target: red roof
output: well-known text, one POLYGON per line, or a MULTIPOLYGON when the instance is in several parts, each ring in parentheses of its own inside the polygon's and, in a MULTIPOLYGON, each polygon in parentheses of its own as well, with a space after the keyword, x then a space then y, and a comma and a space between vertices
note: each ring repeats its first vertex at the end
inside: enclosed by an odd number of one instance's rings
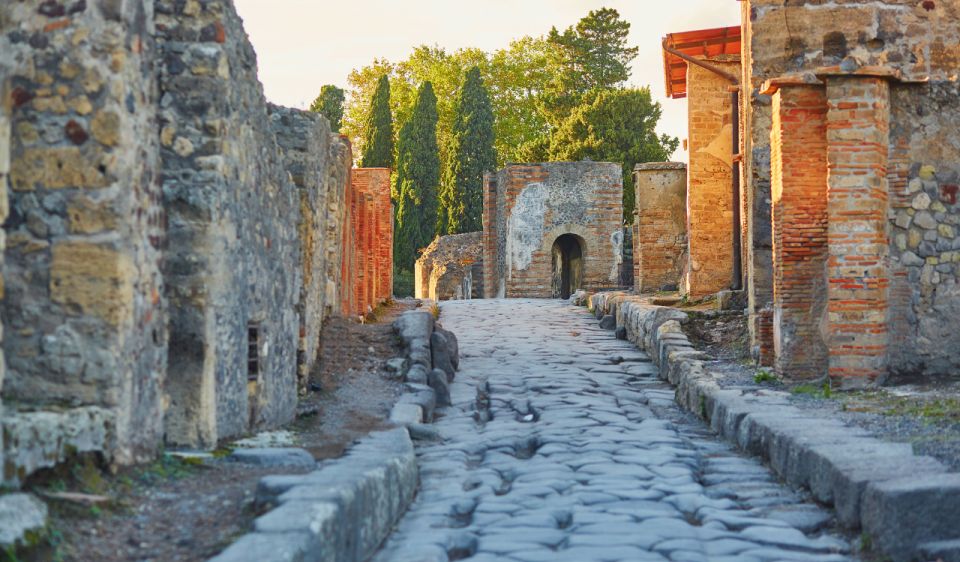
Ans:
MULTIPOLYGON (((667 46, 689 56, 699 58, 710 58, 722 55, 740 55, 741 33, 740 25, 728 27, 673 33, 668 34, 664 39, 667 46)), ((686 97, 686 80, 687 62, 675 55, 663 50, 666 90, 668 96, 675 99, 686 97)))

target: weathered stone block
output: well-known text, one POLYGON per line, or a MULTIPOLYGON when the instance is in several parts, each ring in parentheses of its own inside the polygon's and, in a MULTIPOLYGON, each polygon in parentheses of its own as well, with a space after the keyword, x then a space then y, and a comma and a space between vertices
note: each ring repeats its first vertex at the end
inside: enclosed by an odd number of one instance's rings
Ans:
POLYGON ((960 474, 927 475, 921 478, 908 477, 869 484, 862 498, 861 520, 864 531, 870 534, 876 545, 898 562, 914 559, 923 544, 936 541, 955 539, 957 531, 956 523, 960 518, 960 474))

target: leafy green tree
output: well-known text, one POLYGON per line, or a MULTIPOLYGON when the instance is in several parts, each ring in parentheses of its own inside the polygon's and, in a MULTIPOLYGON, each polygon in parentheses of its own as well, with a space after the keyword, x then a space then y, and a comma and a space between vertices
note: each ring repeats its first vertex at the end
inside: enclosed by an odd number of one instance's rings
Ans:
POLYGON ((394 158, 393 125, 390 104, 390 85, 388 77, 384 74, 380 77, 378 84, 371 101, 369 123, 364 141, 363 156, 360 163, 360 167, 378 167, 393 168, 394 158))
POLYGON ((321 114, 328 119, 332 132, 339 132, 342 125, 342 120, 344 112, 344 108, 345 94, 344 90, 333 85, 323 85, 318 96, 312 103, 309 109, 313 112, 321 114))
MULTIPOLYGON (((374 94, 379 86, 381 76, 390 76, 394 71, 394 64, 385 59, 375 59, 371 64, 350 72, 347 81, 347 99, 345 103, 341 132, 349 137, 352 143, 355 154, 359 155, 365 153, 365 145, 371 120, 371 108, 374 94)), ((395 100, 397 96, 396 88, 391 85, 391 92, 390 101, 392 113, 396 116, 396 105, 395 100)))
POLYGON ((629 64, 637 56, 638 48, 627 45, 630 24, 621 18, 615 9, 604 8, 591 11, 574 26, 569 27, 561 33, 553 27, 547 37, 547 42, 553 47, 551 60, 556 69, 556 76, 543 97, 543 108, 555 124, 564 118, 581 102, 581 98, 591 90, 619 88, 630 78, 629 64))
POLYGON ((679 139, 665 135, 659 135, 654 131, 662 113, 660 104, 652 101, 649 87, 639 89, 597 90, 586 95, 585 103, 577 107, 559 127, 552 138, 550 157, 557 160, 581 160, 587 158, 597 161, 620 162, 623 166, 623 201, 624 217, 627 223, 632 223, 635 203, 632 170, 636 163, 668 160, 679 144, 679 139))
POLYGON ((394 190, 398 197, 396 213, 396 225, 394 239, 394 258, 397 268, 402 271, 412 271, 419 250, 427 246, 435 236, 438 205, 437 201, 440 172, 439 152, 437 142, 437 99, 429 80, 420 87, 410 117, 401 128, 398 140, 397 166, 394 190))
POLYGON ((527 36, 511 42, 508 47, 494 52, 482 78, 488 88, 494 113, 495 144, 499 168, 509 162, 532 162, 546 160, 550 127, 540 108, 540 99, 556 75, 551 64, 551 47, 544 38, 527 36))
POLYGON ((496 153, 494 147, 494 118, 489 96, 481 78, 479 67, 475 66, 466 72, 463 85, 456 98, 455 115, 448 159, 441 188, 437 228, 438 234, 452 234, 482 230, 482 186, 484 173, 496 170, 496 153))

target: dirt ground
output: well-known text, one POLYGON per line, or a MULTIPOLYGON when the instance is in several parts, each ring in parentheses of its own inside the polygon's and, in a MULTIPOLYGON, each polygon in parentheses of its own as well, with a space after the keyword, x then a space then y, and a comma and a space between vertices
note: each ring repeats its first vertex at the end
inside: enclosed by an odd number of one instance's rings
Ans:
MULTIPOLYGON (((226 461, 230 443, 209 458, 184 460, 167 453, 151 465, 126 468, 115 474, 107 474, 91 459, 84 459, 38 477, 29 487, 35 494, 48 499, 52 516, 49 543, 26 554, 20 559, 44 561, 200 561, 213 556, 249 529, 257 513, 253 502, 257 481, 266 474, 297 473, 295 469, 259 468, 226 461), (89 504, 49 499, 60 492, 77 492, 102 496, 106 501, 89 504)), ((371 431, 389 426, 385 420, 400 393, 401 382, 384 368, 385 361, 401 353, 391 325, 398 313, 416 306, 415 300, 401 300, 377 311, 376 318, 363 324, 339 318, 329 320, 323 331, 320 364, 309 380, 312 390, 302 397, 298 410, 301 415, 287 429, 292 435, 292 446, 304 447, 319 460, 340 456, 353 441, 371 431)))
POLYGON ((684 326, 684 330, 694 347, 705 352, 718 359, 733 361, 747 361, 749 357, 749 334, 746 318, 742 313, 725 311, 721 312, 701 312, 688 310, 689 319, 684 326))
POLYGON ((834 418, 864 429, 884 440, 911 444, 915 453, 934 457, 953 470, 960 469, 960 377, 941 378, 896 376, 879 387, 853 391, 839 391, 822 381, 791 381, 782 379, 771 368, 758 368, 750 357, 748 328, 745 315, 735 312, 682 309, 690 315, 683 328, 694 347, 710 356, 710 371, 721 385, 734 385, 740 388, 771 389, 789 391, 794 404, 816 415, 834 418))

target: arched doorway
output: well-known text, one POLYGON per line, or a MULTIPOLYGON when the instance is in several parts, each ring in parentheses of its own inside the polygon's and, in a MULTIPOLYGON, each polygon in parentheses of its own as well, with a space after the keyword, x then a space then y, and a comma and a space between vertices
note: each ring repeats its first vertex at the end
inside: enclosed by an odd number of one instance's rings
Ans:
POLYGON ((573 293, 582 287, 583 273, 583 246, 580 238, 572 234, 563 234, 556 239, 552 248, 552 291, 553 297, 567 299, 573 293))

